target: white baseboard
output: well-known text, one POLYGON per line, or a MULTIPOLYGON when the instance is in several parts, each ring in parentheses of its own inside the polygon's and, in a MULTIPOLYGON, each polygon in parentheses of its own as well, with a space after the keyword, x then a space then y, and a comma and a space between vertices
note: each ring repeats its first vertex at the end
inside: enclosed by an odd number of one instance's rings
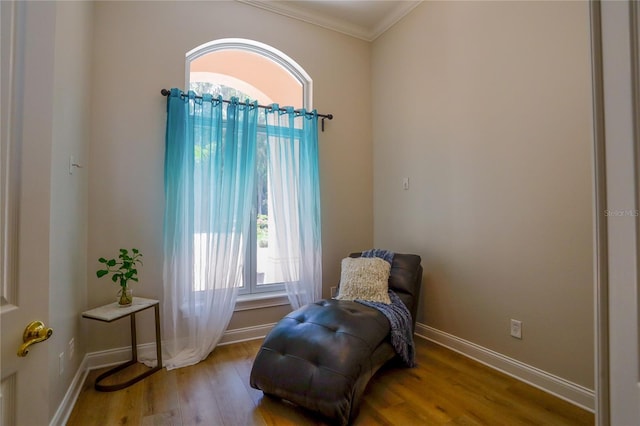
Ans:
POLYGON ((231 330, 227 330, 222 337, 218 345, 225 345, 262 338, 264 338, 275 325, 277 323, 270 323, 261 325, 242 328, 231 330))
MULTIPOLYGON (((95 352, 87 354, 87 366, 88 370, 106 367, 119 364, 127 361, 131 359, 131 347, 122 347, 113 349, 95 352)), ((272 329, 275 323, 271 323, 261 325, 235 329, 226 331, 218 344, 220 346, 262 338, 272 329)), ((155 359, 156 352, 155 341, 149 343, 141 344, 137 345, 138 357, 142 359, 146 356, 155 359)))
POLYGON ((417 336, 427 339, 450 349, 506 374, 569 402, 591 412, 595 412, 595 392, 592 390, 516 360, 496 352, 421 323, 417 323, 415 332, 417 336))
POLYGON ((70 416, 76 401, 81 391, 87 375, 89 371, 87 367, 87 356, 85 356, 80 364, 68 389, 55 414, 50 423, 50 426, 62 426, 66 424, 70 416))

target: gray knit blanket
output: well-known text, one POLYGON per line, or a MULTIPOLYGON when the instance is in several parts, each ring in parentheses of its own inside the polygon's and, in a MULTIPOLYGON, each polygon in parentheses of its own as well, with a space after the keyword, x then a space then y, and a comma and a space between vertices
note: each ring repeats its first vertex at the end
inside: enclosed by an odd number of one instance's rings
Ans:
POLYGON ((360 300, 355 300, 357 302, 376 309, 386 316, 390 324, 391 332, 391 342, 394 349, 406 366, 411 367, 415 367, 415 351, 412 330, 412 321, 410 313, 405 305, 397 295, 391 290, 389 290, 389 296, 392 303, 390 304, 360 300))
POLYGON ((369 258, 376 257, 380 258, 386 261, 391 265, 393 264, 393 260, 395 253, 391 251, 383 249, 370 249, 362 252, 361 257, 369 258))
MULTIPOLYGON (((359 300, 355 301, 378 310, 387 318, 390 324, 391 332, 391 342, 394 349, 404 363, 409 367, 415 367, 415 350, 412 329, 412 319, 409 310, 399 297, 391 290, 387 291, 392 304, 359 300)), ((392 264, 393 262, 394 253, 387 250, 375 249, 362 252, 362 257, 378 257, 383 259, 392 264)))

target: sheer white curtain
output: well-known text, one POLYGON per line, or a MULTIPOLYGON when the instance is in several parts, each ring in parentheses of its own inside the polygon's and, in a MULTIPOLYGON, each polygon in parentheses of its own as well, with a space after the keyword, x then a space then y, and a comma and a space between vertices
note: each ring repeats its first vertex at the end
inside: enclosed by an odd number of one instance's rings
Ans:
POLYGON ((243 260, 249 233, 251 207, 255 189, 257 105, 243 106, 234 98, 229 106, 207 94, 200 100, 191 92, 185 95, 177 89, 172 89, 168 102, 165 166, 165 199, 164 256, 163 344, 165 365, 168 370, 195 364, 207 357, 222 337, 233 312, 238 288, 242 283, 243 260))
POLYGON ((269 246, 273 245, 272 258, 277 277, 285 283, 289 300, 294 309, 320 299, 322 284, 322 257, 317 122, 317 113, 297 113, 291 108, 287 108, 286 112, 278 111, 278 106, 274 105, 272 109, 266 112, 267 123, 266 130, 267 134, 269 197, 269 246))

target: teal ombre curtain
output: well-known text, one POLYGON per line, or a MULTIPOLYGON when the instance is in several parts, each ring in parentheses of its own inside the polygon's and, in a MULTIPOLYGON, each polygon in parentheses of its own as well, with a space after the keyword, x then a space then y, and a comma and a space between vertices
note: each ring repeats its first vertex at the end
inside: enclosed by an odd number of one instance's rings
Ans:
POLYGON ((172 89, 167 102, 167 114, 165 170, 164 253, 163 347, 165 351, 165 366, 170 369, 191 365, 203 360, 215 347, 224 333, 233 312, 238 289, 241 285, 245 249, 249 239, 250 215, 255 192, 256 142, 258 108, 256 102, 239 105, 236 97, 228 105, 208 94, 197 100, 193 91, 186 94, 177 89, 172 89))
POLYGON ((298 113, 291 108, 282 111, 278 111, 278 105, 274 104, 272 108, 266 111, 266 125, 268 160, 269 200, 269 246, 273 245, 272 255, 276 276, 285 283, 289 300, 294 309, 320 299, 322 284, 322 263, 320 197, 317 116, 315 109, 311 114, 302 110, 298 113))

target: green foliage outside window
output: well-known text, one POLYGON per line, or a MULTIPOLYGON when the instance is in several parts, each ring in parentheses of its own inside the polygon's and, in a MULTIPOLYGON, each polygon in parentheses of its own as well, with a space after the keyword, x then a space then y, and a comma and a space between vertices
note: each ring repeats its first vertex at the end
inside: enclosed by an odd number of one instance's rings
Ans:
MULTIPOLYGON (((267 159, 268 155, 267 151, 266 134, 260 131, 257 136, 256 180, 257 190, 257 214, 256 226, 258 247, 263 248, 268 247, 268 206, 267 171, 267 159)), ((232 97, 237 97, 242 103, 250 97, 242 92, 232 87, 208 82, 192 82, 190 84, 189 89, 193 91, 198 95, 208 93, 215 97, 221 95, 223 99, 229 100, 232 97)), ((195 158, 196 162, 209 156, 212 148, 210 144, 207 143, 203 144, 196 144, 195 149, 195 158)), ((264 114, 259 116, 259 124, 265 124, 264 114)))
POLYGON ((264 248, 268 247, 268 216, 260 213, 257 217, 257 239, 259 247, 264 248))

